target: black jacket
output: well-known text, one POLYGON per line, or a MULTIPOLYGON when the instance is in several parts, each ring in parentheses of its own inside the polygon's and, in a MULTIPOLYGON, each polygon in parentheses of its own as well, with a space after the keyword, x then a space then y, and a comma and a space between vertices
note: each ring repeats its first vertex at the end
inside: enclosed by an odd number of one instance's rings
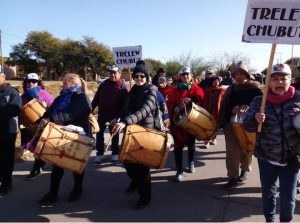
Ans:
POLYGON ((19 113, 20 115, 21 109, 21 98, 18 91, 13 87, 12 87, 8 84, 2 84, 0 87, 0 140, 8 140, 9 135, 12 134, 17 134, 18 118, 19 113))
POLYGON ((57 105, 59 101, 61 96, 58 96, 44 114, 42 118, 49 118, 51 122, 53 122, 60 125, 69 125, 69 124, 82 127, 84 129, 88 136, 90 135, 88 119, 88 117, 91 111, 91 105, 90 101, 85 93, 79 92, 81 93, 73 93, 72 97, 71 98, 69 106, 64 110, 60 112, 55 112, 54 110, 57 105))
POLYGON ((120 120, 124 122, 127 124, 137 124, 142 126, 146 128, 154 128, 154 117, 157 100, 156 93, 156 89, 157 89, 154 85, 148 84, 143 84, 145 85, 141 86, 134 85, 129 93, 125 106, 125 113, 122 120, 120 120))

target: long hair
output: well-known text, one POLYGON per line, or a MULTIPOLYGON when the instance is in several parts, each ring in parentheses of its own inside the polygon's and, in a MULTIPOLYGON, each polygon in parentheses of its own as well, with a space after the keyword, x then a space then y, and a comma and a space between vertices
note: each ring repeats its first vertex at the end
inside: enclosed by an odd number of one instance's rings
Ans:
POLYGON ((86 93, 87 89, 87 85, 85 81, 81 78, 80 77, 78 74, 73 73, 69 73, 64 76, 64 80, 65 80, 73 84, 74 85, 80 86, 83 92, 86 93))

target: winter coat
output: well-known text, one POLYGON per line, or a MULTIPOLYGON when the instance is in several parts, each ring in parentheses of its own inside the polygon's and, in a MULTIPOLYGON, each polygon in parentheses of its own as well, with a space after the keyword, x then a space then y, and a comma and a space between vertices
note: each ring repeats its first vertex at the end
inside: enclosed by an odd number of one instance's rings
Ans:
POLYGON ((91 105, 90 101, 85 93, 81 92, 77 93, 78 92, 74 92, 72 95, 69 105, 65 110, 58 112, 54 111, 60 100, 61 96, 56 97, 51 105, 44 114, 42 118, 49 118, 51 122, 53 122, 60 125, 69 125, 69 124, 82 127, 87 134, 88 135, 90 135, 88 117, 91 112, 91 105))
POLYGON ((112 81, 109 79, 107 79, 99 86, 95 95, 92 101, 92 110, 94 110, 98 105, 98 120, 103 123, 105 122, 109 122, 113 119, 115 118, 119 118, 121 114, 123 114, 124 103, 128 93, 124 80, 120 80, 116 82, 112 81))
MULTIPOLYGON (((37 99, 42 102, 46 102, 48 106, 52 104, 54 99, 53 98, 49 93, 49 92, 43 89, 40 89, 39 94, 38 92, 38 97, 37 99)), ((23 93, 21 96, 22 101, 22 105, 25 105, 26 104, 34 98, 31 98, 27 96, 27 95, 23 93)))
POLYGON ((246 81, 245 83, 238 85, 235 84, 227 88, 224 94, 219 113, 219 117, 218 122, 220 127, 223 128, 229 121, 230 123, 230 118, 232 115, 232 109, 236 106, 247 105, 249 106, 253 98, 257 96, 262 95, 262 86, 259 82, 255 81, 246 81))
POLYGON ((128 125, 131 124, 137 124, 142 126, 146 128, 154 128, 154 116, 156 107, 157 99, 157 93, 156 95, 157 88, 153 85, 149 84, 145 84, 141 86, 134 85, 128 95, 125 105, 124 113, 123 118, 120 120, 128 125))
POLYGON ((7 83, 8 84, 4 84, 0 85, 0 140, 8 140, 11 134, 15 134, 17 133, 18 121, 18 115, 20 114, 21 110, 21 98, 18 91, 13 87, 12 87, 7 83))
MULTIPOLYGON (((297 154, 300 154, 300 138, 299 134, 295 128, 292 123, 292 119, 295 114, 294 108, 300 109, 300 92, 296 92, 294 97, 282 104, 276 105, 271 105, 267 100, 265 110, 266 118, 262 126, 261 133, 257 133, 255 150, 254 155, 259 158, 265 159, 271 161, 275 161, 283 164, 286 163, 288 146, 286 142, 287 141, 290 147, 297 151, 297 154), (280 123, 283 119, 283 130, 280 123), (278 113, 276 118, 275 112, 278 113), (284 139, 284 135, 286 138, 286 140, 284 139), (278 121, 277 117, 280 119, 278 121)), ((254 98, 247 113, 243 123, 245 129, 251 132, 256 132, 258 125, 255 118, 255 114, 260 111, 262 99, 262 95, 254 98)))

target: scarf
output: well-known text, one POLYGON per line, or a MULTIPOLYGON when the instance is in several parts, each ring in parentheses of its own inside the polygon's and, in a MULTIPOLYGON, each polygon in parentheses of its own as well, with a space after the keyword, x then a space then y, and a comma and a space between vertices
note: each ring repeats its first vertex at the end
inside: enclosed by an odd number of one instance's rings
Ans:
POLYGON ((24 92, 27 98, 28 97, 30 99, 38 99, 39 97, 39 93, 41 89, 41 87, 39 86, 35 86, 37 87, 30 88, 26 88, 25 92, 24 92))
POLYGON ((192 83, 191 82, 187 83, 181 82, 178 84, 179 88, 179 89, 184 90, 190 90, 192 86, 192 83))
POLYGON ((269 91, 267 95, 267 101, 272 104, 277 105, 281 104, 294 97, 295 92, 295 88, 291 86, 290 86, 287 92, 286 92, 282 95, 277 95, 273 94, 269 89, 269 91))
POLYGON ((60 94, 60 98, 57 104, 54 109, 55 112, 60 112, 64 110, 69 106, 73 93, 81 92, 81 87, 77 85, 73 85, 73 86, 67 89, 63 90, 61 90, 60 94))

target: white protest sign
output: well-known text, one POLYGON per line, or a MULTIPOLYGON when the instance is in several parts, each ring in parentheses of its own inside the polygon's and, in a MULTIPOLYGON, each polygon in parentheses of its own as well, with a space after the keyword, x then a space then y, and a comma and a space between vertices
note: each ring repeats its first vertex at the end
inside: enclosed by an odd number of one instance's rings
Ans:
POLYGON ((142 59, 142 46, 138 45, 140 46, 117 47, 114 47, 112 48, 115 61, 115 64, 119 67, 135 67, 137 61, 142 59))
POLYGON ((248 4, 245 19, 242 40, 243 42, 264 43, 293 44, 300 44, 300 4, 299 0, 248 0, 248 4))

